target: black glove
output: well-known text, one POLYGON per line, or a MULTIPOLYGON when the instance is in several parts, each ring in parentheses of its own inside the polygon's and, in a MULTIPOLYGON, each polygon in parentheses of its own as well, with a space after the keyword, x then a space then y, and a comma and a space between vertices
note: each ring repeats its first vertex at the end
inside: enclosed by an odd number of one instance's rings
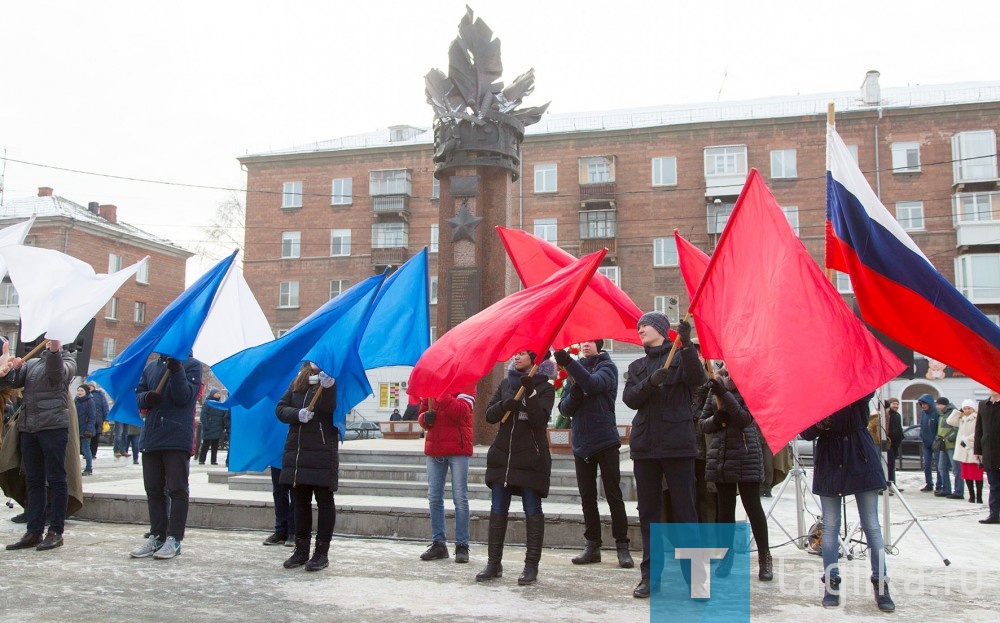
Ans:
POLYGON ((502 402, 502 408, 504 412, 510 412, 517 413, 522 410, 522 405, 521 401, 513 399, 507 399, 502 402))
POLYGON ((578 399, 583 399, 585 394, 582 388, 578 383, 574 383, 571 387, 570 392, 572 396, 578 399))
POLYGON ((179 371, 181 368, 181 362, 175 358, 169 357, 166 360, 166 364, 169 371, 172 373, 179 371))
POLYGON ((678 325, 676 331, 681 341, 681 345, 685 347, 691 345, 691 336, 692 326, 688 321, 682 320, 678 325))
POLYGON ((714 416, 718 425, 723 426, 728 425, 730 418, 730 414, 726 411, 722 411, 720 410, 716 412, 714 416))
POLYGON ((668 370, 664 368, 660 368, 653 372, 650 378, 650 382, 655 386, 661 386, 666 384, 668 380, 668 370))
POLYGON ((553 357, 555 361, 559 366, 564 368, 568 366, 573 360, 571 356, 567 351, 563 350, 557 350, 553 353, 553 357))
POLYGON ((433 426, 436 419, 436 410, 430 409, 424 413, 424 424, 428 427, 433 426))
POLYGON ((162 397, 160 393, 155 391, 151 391, 146 393, 145 400, 147 408, 154 408, 162 402, 162 397))
POLYGON ((725 386, 721 379, 717 377, 713 377, 710 381, 712 393, 717 396, 722 396, 728 392, 728 390, 725 386))
POLYGON ((521 376, 520 382, 525 391, 524 396, 530 396, 530 394, 534 392, 535 388, 535 383, 534 378, 530 375, 526 374, 521 376))

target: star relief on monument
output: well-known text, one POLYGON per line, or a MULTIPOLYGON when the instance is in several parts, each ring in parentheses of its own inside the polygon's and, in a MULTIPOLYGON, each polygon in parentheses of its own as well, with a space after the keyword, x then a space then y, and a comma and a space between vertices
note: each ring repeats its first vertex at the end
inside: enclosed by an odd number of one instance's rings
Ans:
POLYGON ((456 216, 446 220, 452 228, 451 242, 455 242, 459 240, 465 239, 475 243, 475 229, 483 219, 472 214, 469 209, 467 200, 462 203, 456 216))

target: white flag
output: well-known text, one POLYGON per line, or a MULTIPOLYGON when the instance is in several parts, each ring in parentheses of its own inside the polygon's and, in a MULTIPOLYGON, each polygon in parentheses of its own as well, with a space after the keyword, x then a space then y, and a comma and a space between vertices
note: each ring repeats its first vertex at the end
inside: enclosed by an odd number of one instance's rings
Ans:
POLYGON ((133 276, 148 259, 144 258, 135 264, 110 275, 96 274, 89 264, 58 251, 28 246, 17 245, 0 248, 0 258, 6 262, 11 281, 18 293, 21 318, 21 342, 32 341, 44 333, 46 339, 72 342, 87 324, 107 303, 124 282, 133 276))
MULTIPOLYGON (((33 216, 26 221, 0 229, 0 248, 15 245, 21 245, 34 222, 35 217, 33 216)), ((7 272, 6 263, 0 260, 0 280, 7 272)))
POLYGON ((210 366, 240 351, 272 340, 273 336, 269 323, 249 287, 240 269, 234 265, 229 270, 218 290, 215 298, 193 346, 193 356, 199 360, 210 366))

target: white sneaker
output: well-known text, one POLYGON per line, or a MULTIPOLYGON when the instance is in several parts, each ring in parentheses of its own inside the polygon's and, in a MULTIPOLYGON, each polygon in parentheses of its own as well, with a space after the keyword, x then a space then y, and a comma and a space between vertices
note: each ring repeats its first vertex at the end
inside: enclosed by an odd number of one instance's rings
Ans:
POLYGON ((145 543, 132 550, 129 555, 134 558, 143 558, 151 556, 155 553, 162 547, 163 543, 160 542, 155 535, 150 535, 145 543))
POLYGON ((174 539, 176 538, 168 536, 163 544, 153 555, 153 559, 170 559, 180 554, 181 544, 174 539))

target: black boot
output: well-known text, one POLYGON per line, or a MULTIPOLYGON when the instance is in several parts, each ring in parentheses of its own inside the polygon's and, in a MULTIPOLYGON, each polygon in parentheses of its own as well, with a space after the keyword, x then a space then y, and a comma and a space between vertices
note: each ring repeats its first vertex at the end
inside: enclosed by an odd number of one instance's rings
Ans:
POLYGON ((601 545, 601 541, 595 541, 587 540, 584 551, 578 556, 571 559, 572 563, 579 565, 597 563, 601 562, 601 554, 600 549, 601 545))
POLYGON ((759 571, 758 576, 760 581, 769 581, 773 580, 773 570, 772 557, 769 550, 765 551, 759 552, 759 571))
POLYGON ((526 516, 526 551, 524 568, 518 579, 518 584, 523 586, 534 584, 537 580, 538 568, 544 536, 544 514, 526 516))
POLYGON ((283 564, 284 568, 291 569, 299 567, 305 564, 309 559, 310 538, 295 538, 295 548, 292 554, 283 564))
POLYGON ((315 549, 312 558, 305 564, 305 570, 311 572, 323 569, 328 566, 328 554, 330 541, 321 541, 317 538, 315 545, 315 549))
POLYGON ((499 514, 491 513, 489 521, 488 542, 488 561, 486 567, 476 575, 476 581, 481 582, 501 578, 503 572, 501 563, 508 518, 507 514, 499 514))
POLYGON ((881 580, 871 579, 877 605, 880 611, 885 612, 894 612, 895 606, 893 601, 889 593, 888 582, 885 578, 881 580))
POLYGON ((980 480, 975 482, 976 488, 976 502, 982 505, 983 501, 982 493, 983 491, 983 482, 984 481, 980 480))
POLYGON ((629 550, 629 542, 627 541, 616 543, 619 568, 634 568, 634 563, 629 550))
POLYGON ((38 533, 26 532, 20 539, 19 541, 6 546, 6 550, 18 550, 22 549, 33 548, 40 544, 43 540, 43 533, 38 533))
POLYGON ((838 607, 840 604, 840 590, 841 578, 837 576, 830 577, 828 583, 824 577, 824 596, 822 602, 823 607, 826 608, 838 607))
POLYGON ((969 503, 975 503, 976 497, 974 487, 974 481, 969 480, 965 480, 967 490, 969 491, 969 503))

